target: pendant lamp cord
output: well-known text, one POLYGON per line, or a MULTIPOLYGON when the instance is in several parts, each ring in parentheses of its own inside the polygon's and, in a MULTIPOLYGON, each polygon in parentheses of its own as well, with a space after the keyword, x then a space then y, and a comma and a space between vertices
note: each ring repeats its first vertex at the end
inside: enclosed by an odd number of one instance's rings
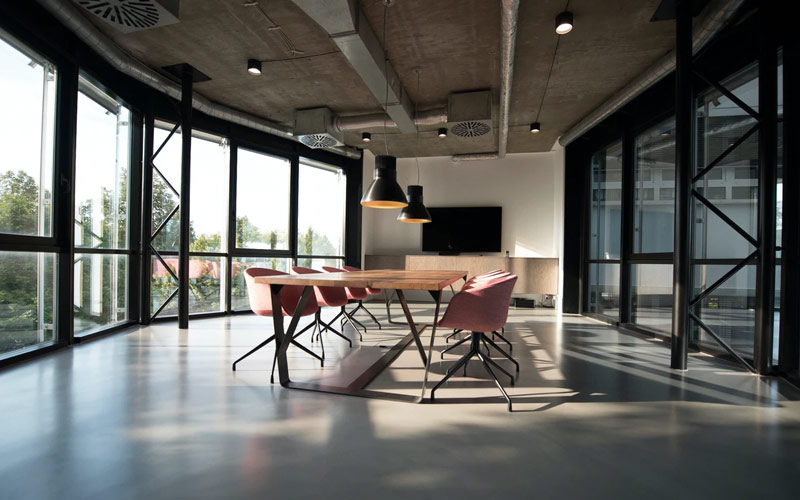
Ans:
MULTIPOLYGON (((557 35, 557 39, 546 81, 545 86, 535 120, 535 122, 539 122, 539 118, 544 102, 547 90, 549 86, 549 82, 551 77, 556 57, 561 35, 557 35)), ((567 0, 566 5, 563 11, 568 11, 570 0, 567 0)))
POLYGON ((388 103, 388 98, 389 76, 387 73, 388 59, 388 54, 386 34, 388 2, 384 2, 383 29, 384 62, 385 90, 384 113, 384 119, 383 123, 385 151, 387 156, 389 156, 387 127, 388 103))
MULTIPOLYGON (((416 150, 415 159, 417 170, 417 185, 421 184, 420 183, 420 170, 418 158, 419 150, 419 125, 415 123, 416 127, 416 150)), ((415 101, 415 119, 418 114, 418 106, 417 104, 420 98, 420 92, 419 94, 420 84, 420 80, 421 68, 417 67, 415 70, 417 74, 417 93, 415 101)))

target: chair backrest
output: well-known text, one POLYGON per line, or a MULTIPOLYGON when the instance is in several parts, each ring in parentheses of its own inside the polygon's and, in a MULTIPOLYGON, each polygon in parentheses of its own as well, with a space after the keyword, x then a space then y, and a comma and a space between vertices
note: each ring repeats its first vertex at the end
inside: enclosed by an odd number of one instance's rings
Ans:
MULTIPOLYGON (((376 295, 381 293, 383 289, 377 288, 367 287, 367 293, 370 295, 376 295)), ((360 271, 363 270, 357 267, 356 267, 344 265, 346 266, 341 267, 346 271, 350 272, 355 271, 360 271)))
MULTIPOLYGON (((342 287, 333 287, 315 286, 314 288, 318 304, 328 306, 341 306, 347 304, 348 299, 345 289, 342 287)), ((291 267, 292 274, 306 274, 321 273, 320 271, 300 266, 291 267)))
POLYGON ((462 290, 467 290, 475 286, 475 284, 484 281, 497 277, 511 274, 500 269, 495 270, 491 271, 474 276, 466 281, 462 286, 462 290))
MULTIPOLYGON (((263 276, 286 275, 287 273, 266 268, 250 267, 244 271, 250 305, 252 310, 257 314, 263 316, 273 316, 272 302, 270 285, 255 282, 256 277, 263 276)), ((303 291, 303 286, 285 285, 281 290, 281 313, 286 316, 293 315, 303 291)), ((302 312, 302 316, 313 314, 317 311, 318 305, 315 297, 311 296, 302 312)))
MULTIPOLYGON (((366 288, 350 287, 345 287, 349 299, 360 300, 366 298, 368 294, 366 288)), ((350 272, 346 270, 339 268, 327 266, 323 266, 323 270, 330 273, 333 272, 350 272)))
POLYGON ((507 320, 510 299, 518 276, 510 274, 499 274, 492 277, 474 282, 469 288, 454 295, 448 305, 444 315, 439 324, 445 327, 460 328, 473 331, 488 332, 498 330, 504 326, 507 320))

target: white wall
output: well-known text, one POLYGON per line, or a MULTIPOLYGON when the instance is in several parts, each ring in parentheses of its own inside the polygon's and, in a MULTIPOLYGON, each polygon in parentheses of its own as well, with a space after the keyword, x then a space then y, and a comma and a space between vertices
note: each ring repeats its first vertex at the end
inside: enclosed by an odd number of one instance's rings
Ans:
MULTIPOLYGON (((508 154, 503 160, 453 162, 450 157, 419 158, 420 184, 424 186, 424 202, 428 207, 447 206, 503 206, 502 251, 499 255, 508 250, 511 257, 551 257, 562 258, 563 235, 564 156, 562 147, 547 153, 508 154)), ((362 250, 364 254, 421 254, 421 225, 396 223, 397 210, 384 210, 364 208, 362 212, 362 250)), ((398 159, 398 181, 402 187, 417 183, 417 171, 415 159, 398 159)), ((368 151, 364 152, 364 188, 373 180, 374 156, 368 151)))

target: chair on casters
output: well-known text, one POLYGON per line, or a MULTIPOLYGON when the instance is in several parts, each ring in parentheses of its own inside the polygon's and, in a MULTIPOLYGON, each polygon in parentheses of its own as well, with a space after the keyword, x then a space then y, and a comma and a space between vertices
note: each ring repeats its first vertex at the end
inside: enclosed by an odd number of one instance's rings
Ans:
MULTIPOLYGON (((357 299, 358 306, 348 313, 354 318, 356 312, 363 309, 370 317, 374 323, 378 326, 379 330, 382 329, 382 325, 370 311, 363 304, 363 299, 357 299)), ((366 291, 368 295, 378 295, 382 293, 382 289, 376 288, 367 287, 366 291)), ((350 266, 343 266, 344 270, 349 272, 356 271, 361 271, 361 269, 356 267, 350 266)))
MULTIPOLYGON (((321 335, 326 329, 347 341, 350 347, 352 347, 352 341, 332 326, 321 319, 321 308, 322 306, 339 307, 343 310, 348 301, 346 291, 340 287, 314 286, 314 289, 317 303, 320 307, 316 312, 315 323, 318 328, 318 337, 321 341, 322 337, 321 335)), ((321 273, 321 271, 299 266, 291 267, 292 274, 308 274, 321 273)), ((353 325, 360 337, 362 333, 353 325)))
MULTIPOLYGON (((347 312, 344 305, 340 311, 329 323, 333 323, 341 317, 340 326, 341 327, 344 321, 348 321, 357 331, 356 324, 363 329, 365 334, 367 332, 367 328, 359 321, 354 317, 352 312, 347 312)), ((347 296, 348 301, 353 300, 360 302, 367 297, 368 293, 366 288, 350 287, 345 287, 345 291, 347 296)), ((323 270, 330 273, 339 272, 350 272, 345 269, 327 266, 322 266, 323 270)))
POLYGON ((495 374, 493 367, 508 376, 513 387, 515 378, 490 357, 480 352, 481 343, 487 349, 491 345, 514 363, 519 374, 519 364, 497 346, 485 333, 499 330, 507 320, 510 297, 518 276, 503 273, 484 280, 478 280, 465 287, 451 299, 443 317, 438 323, 439 327, 467 330, 471 332, 470 336, 466 337, 450 348, 470 340, 471 350, 447 370, 444 377, 431 390, 431 399, 435 400, 435 391, 449 379, 459 369, 463 367, 465 372, 469 360, 477 356, 509 404, 507 410, 512 411, 512 401, 495 374))
MULTIPOLYGON (((272 317, 276 312, 272 310, 272 298, 269 284, 256 283, 255 278, 261 276, 284 275, 288 273, 265 268, 251 267, 244 271, 245 278, 250 306, 253 312, 260 316, 272 317)), ((281 299, 281 311, 276 313, 283 316, 292 316, 301 298, 303 290, 301 286, 287 285, 282 288, 280 293, 281 299)), ((276 339, 274 334, 232 363, 232 370, 236 372, 236 364, 265 346, 272 341, 276 339)), ((311 296, 307 302, 302 312, 303 316, 315 314, 319 308, 315 297, 311 296)), ((322 357, 292 339, 290 343, 319 360, 322 367, 324 363, 324 345, 322 349, 322 357)), ((274 383, 274 371, 277 358, 277 347, 273 361, 270 383, 274 383)), ((299 333, 293 336, 297 337, 299 333)))

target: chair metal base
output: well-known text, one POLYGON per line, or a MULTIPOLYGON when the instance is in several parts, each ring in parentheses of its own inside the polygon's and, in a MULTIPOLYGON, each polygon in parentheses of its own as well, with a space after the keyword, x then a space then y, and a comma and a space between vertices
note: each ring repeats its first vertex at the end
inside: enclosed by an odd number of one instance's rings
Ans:
POLYGON ((358 300, 358 305, 352 310, 349 313, 354 320, 357 321, 355 318, 355 313, 360 310, 364 311, 378 327, 379 330, 382 330, 382 325, 376 318, 364 305, 362 300, 358 300))
POLYGON ((448 347, 442 354, 442 358, 444 353, 469 340, 471 341, 471 347, 469 352, 462 357, 452 366, 447 371, 442 379, 435 385, 431 391, 431 400, 435 400, 435 391, 459 370, 463 367, 465 376, 469 360, 474 357, 478 357, 484 367, 489 374, 508 403, 508 411, 512 411, 512 403, 509 396, 500 382, 492 369, 492 366, 510 378, 511 385, 514 385, 515 378, 490 357, 481 353, 480 348, 482 344, 488 351, 489 345, 495 348, 516 365, 517 375, 519 372, 519 364, 499 347, 482 332, 471 332, 470 336, 466 337, 455 344, 448 347))
MULTIPOLYGON (((243 360, 264 347, 271 342, 276 341, 274 334, 267 339, 233 362, 232 367, 232 371, 236 371, 236 365, 243 360)), ((290 343, 320 361, 320 366, 324 368, 324 361, 325 357, 324 350, 324 346, 322 346, 322 356, 318 355, 293 339, 290 343)), ((271 372, 270 383, 274 383, 274 374, 277 357, 277 348, 273 358, 273 363, 271 372)), ((313 322, 305 327, 300 333, 304 332, 310 327, 315 325, 315 322, 313 322)))
MULTIPOLYGON (((330 323, 334 323, 341 313, 341 312, 329 323, 327 323, 321 319, 321 314, 319 310, 318 310, 315 316, 315 322, 318 328, 316 339, 322 342, 322 333, 325 331, 330 331, 336 335, 347 341, 350 347, 352 348, 352 341, 339 331, 334 328, 330 323)), ((353 325, 354 329, 361 335, 360 331, 353 325)), ((342 311, 344 311, 344 306, 342 306, 342 311)), ((312 335, 312 341, 314 338, 313 333, 312 335)))

